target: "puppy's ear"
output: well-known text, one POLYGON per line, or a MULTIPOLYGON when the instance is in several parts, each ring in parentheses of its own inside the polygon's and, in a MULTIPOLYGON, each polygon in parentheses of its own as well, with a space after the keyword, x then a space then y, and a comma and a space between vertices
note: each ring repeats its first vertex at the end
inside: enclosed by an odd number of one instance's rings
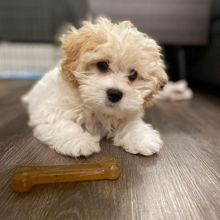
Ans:
POLYGON ((83 46, 84 41, 86 41, 87 37, 84 35, 79 33, 79 31, 73 27, 72 26, 71 31, 70 31, 65 35, 61 38, 61 49, 62 49, 64 53, 64 57, 61 63, 61 67, 62 75, 64 79, 73 83, 73 84, 77 84, 74 74, 74 70, 75 70, 78 64, 82 46, 83 46))
POLYGON ((158 91, 162 89, 163 89, 163 88, 166 84, 168 81, 168 76, 164 69, 164 67, 157 67, 159 68, 155 71, 156 85, 156 90, 158 91))
POLYGON ((157 95, 160 90, 165 86, 168 81, 168 76, 164 69, 164 65, 162 63, 162 65, 157 67, 152 75, 152 80, 154 85, 151 94, 146 97, 145 96, 143 107, 144 105, 144 108, 151 106, 154 103, 155 99, 155 95, 157 95))
POLYGON ((102 44, 106 39, 106 37, 103 33, 102 35, 99 26, 95 25, 90 22, 84 22, 82 27, 78 30, 73 27, 69 33, 65 35, 64 36, 61 40, 61 47, 64 52, 64 58, 62 61, 61 65, 62 75, 65 80, 69 81, 74 84, 77 85, 77 81, 75 75, 74 76, 76 70, 81 71, 80 68, 81 60, 80 62, 80 57, 84 54, 90 52, 95 51, 98 45, 102 44))

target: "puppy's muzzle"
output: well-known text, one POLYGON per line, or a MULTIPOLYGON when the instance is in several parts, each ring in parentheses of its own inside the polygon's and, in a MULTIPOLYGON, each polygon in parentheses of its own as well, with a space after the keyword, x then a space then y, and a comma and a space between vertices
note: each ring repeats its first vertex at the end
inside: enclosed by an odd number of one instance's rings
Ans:
POLYGON ((123 94, 120 90, 111 88, 112 89, 109 89, 106 91, 109 102, 110 101, 113 103, 115 103, 119 101, 120 101, 123 96, 123 94))

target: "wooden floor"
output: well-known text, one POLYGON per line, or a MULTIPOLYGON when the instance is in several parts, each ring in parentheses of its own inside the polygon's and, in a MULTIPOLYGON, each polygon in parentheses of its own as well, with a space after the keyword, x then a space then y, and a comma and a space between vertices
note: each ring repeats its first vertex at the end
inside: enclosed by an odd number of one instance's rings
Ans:
POLYGON ((104 155, 111 155, 121 163, 123 171, 120 178, 116 181, 106 181, 60 184, 37 186, 27 193, 19 194, 13 192, 9 185, 12 172, 15 166, 25 164, 67 164, 87 161, 83 158, 77 160, 67 157, 61 156, 34 138, 31 129, 27 125, 27 115, 19 100, 21 95, 30 88, 31 82, 13 81, 0 81, 0 216, 1 220, 14 219, 18 220, 35 219, 55 219, 112 220, 120 220, 141 219, 145 220, 156 219, 178 220, 199 219, 220 219, 220 99, 215 98, 207 95, 197 94, 193 100, 179 103, 159 103, 146 112, 146 120, 161 132, 165 146, 158 155, 146 157, 128 154, 120 148, 112 146, 108 141, 102 141, 102 153, 86 159, 94 162, 104 155))

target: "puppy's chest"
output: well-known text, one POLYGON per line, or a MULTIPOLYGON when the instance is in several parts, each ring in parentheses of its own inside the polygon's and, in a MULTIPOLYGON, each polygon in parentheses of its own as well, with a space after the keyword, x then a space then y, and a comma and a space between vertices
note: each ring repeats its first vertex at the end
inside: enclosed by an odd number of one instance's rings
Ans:
POLYGON ((119 125, 120 121, 116 119, 100 115, 90 114, 91 115, 86 115, 86 116, 83 121, 82 127, 87 131, 93 135, 98 135, 98 136, 110 138, 113 137, 116 130, 119 125))

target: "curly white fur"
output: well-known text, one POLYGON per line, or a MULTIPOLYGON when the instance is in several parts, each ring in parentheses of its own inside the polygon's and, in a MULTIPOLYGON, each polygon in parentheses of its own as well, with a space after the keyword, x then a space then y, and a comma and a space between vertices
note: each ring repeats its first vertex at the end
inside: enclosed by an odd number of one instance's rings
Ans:
POLYGON ((156 42, 137 30, 130 22, 122 22, 118 24, 111 23, 108 19, 101 18, 94 24, 87 22, 78 30, 74 28, 62 40, 62 47, 64 51, 64 58, 59 66, 47 73, 32 89, 28 94, 23 97, 23 101, 27 104, 30 120, 29 125, 34 127, 34 136, 47 144, 61 154, 77 157, 82 155, 87 156, 100 151, 100 147, 99 142, 102 137, 107 137, 112 139, 115 145, 121 146, 128 152, 135 154, 139 153, 145 155, 150 155, 160 150, 162 142, 157 131, 153 130, 151 126, 145 123, 141 120, 144 110, 144 106, 148 105, 152 101, 160 86, 167 82, 167 78, 161 58, 160 49, 156 42), (110 88, 114 88, 122 91, 124 95, 120 101, 116 103, 110 103, 106 95, 106 90, 110 88), (101 73, 97 68, 96 63, 103 60, 108 60, 111 70, 107 73, 101 73), (130 69, 135 69, 138 73, 138 77, 134 82, 130 82, 128 78, 128 73, 130 69))

